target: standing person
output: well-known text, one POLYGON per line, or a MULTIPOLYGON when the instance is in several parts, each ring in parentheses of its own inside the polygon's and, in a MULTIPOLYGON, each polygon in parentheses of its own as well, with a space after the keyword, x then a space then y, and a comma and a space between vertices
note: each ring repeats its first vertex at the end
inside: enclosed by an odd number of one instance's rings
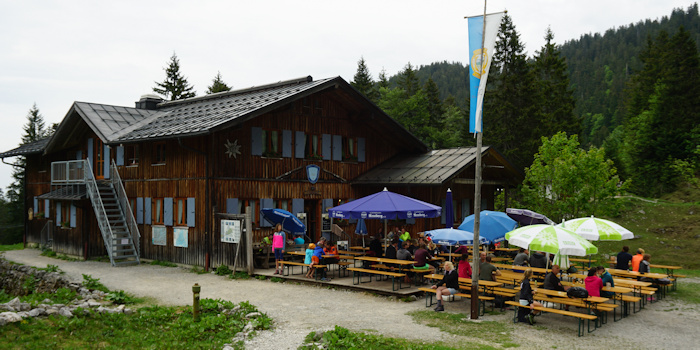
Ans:
POLYGON ((443 278, 430 288, 436 289, 437 302, 437 306, 435 309, 436 312, 444 311, 443 300, 443 296, 447 296, 451 295, 456 294, 459 289, 459 280, 458 274, 454 267, 452 263, 448 261, 445 264, 445 274, 443 278))
POLYGON ((532 326, 534 323, 534 316, 538 315, 540 311, 535 311, 533 307, 541 307, 542 304, 534 300, 534 296, 535 292, 531 289, 530 279, 532 276, 532 270, 529 268, 525 270, 523 280, 521 281, 519 303, 524 306, 529 306, 530 310, 528 313, 522 312, 523 308, 519 308, 518 317, 518 322, 529 322, 532 326))
POLYGON ((315 258, 313 254, 316 246, 314 243, 310 243, 307 248, 305 252, 305 258, 304 263, 309 265, 309 269, 306 274, 305 277, 310 278, 314 275, 313 274, 315 267, 313 267, 319 263, 319 262, 318 258, 313 259, 315 258))
POLYGON ((274 274, 282 274, 282 263, 284 256, 286 241, 286 233, 282 229, 282 225, 278 223, 275 227, 275 233, 274 231, 273 236, 272 249, 273 247, 276 263, 276 270, 274 274))
MULTIPOLYGON (((604 287, 614 287, 614 281, 612 275, 602 266, 598 266, 597 269, 604 287)), ((616 293, 601 290, 601 296, 604 297, 609 298, 613 297, 616 293)))
POLYGON ((640 248, 638 248, 637 253, 636 255, 632 257, 631 261, 632 267, 632 271, 639 271, 639 267, 640 263, 643 259, 643 257, 645 253, 644 249, 640 248))
POLYGON ((629 247, 627 246, 623 246, 622 251, 617 254, 616 265, 615 269, 625 270, 629 270, 630 264, 631 261, 633 257, 629 252, 629 247))
POLYGON ((585 287, 589 294, 589 296, 600 297, 600 292, 602 288, 603 284, 601 279, 598 275, 598 271, 596 267, 591 267, 588 272, 587 276, 584 280, 585 287))
POLYGON ((460 278, 471 278, 472 276, 472 271, 468 256, 467 254, 462 254, 460 260, 458 264, 458 274, 460 278))

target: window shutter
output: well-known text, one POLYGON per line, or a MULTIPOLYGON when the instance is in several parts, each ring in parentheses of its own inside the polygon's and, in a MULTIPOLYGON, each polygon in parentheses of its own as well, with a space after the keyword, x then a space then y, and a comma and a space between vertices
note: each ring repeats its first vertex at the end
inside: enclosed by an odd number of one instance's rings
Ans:
POLYGON ((359 138, 357 139, 358 157, 358 162, 365 162, 365 138, 359 138))
POLYGON ((294 146, 292 142, 292 131, 290 130, 283 130, 282 135, 282 156, 286 158, 291 158, 292 156, 292 150, 294 146))
POLYGON ((124 164, 124 146, 117 146, 116 151, 116 165, 119 166, 123 166, 124 164))
POLYGON ((111 165, 110 154, 110 148, 108 145, 104 145, 104 178, 109 180, 110 176, 110 169, 111 165))
POLYGON ((463 219, 467 217, 471 214, 470 206, 470 202, 469 199, 462 199, 462 217, 463 219))
POLYGON ((231 214, 240 214, 238 199, 236 198, 227 198, 226 201, 226 213, 231 214))
POLYGON ((328 209, 333 207, 333 199, 323 199, 322 202, 322 213, 320 214, 327 214, 327 211, 328 209))
POLYGON ((296 214, 305 212, 304 211, 304 200, 300 198, 293 198, 292 201, 292 208, 291 212, 296 216, 296 214))
POLYGON ((322 134, 322 152, 323 152, 322 156, 323 160, 331 160, 332 158, 332 149, 331 144, 332 140, 330 134, 322 134))
POLYGON ((61 220, 60 222, 61 216, 61 202, 56 202, 56 226, 61 226, 61 220))
POLYGON ((146 224, 151 225, 152 223, 152 214, 151 216, 152 210, 152 200, 150 197, 146 197, 145 200, 144 206, 145 210, 144 224, 146 224))
POLYGON ((75 228, 76 227, 77 217, 77 209, 74 204, 75 203, 71 202, 70 209, 70 226, 71 228, 75 228))
POLYGON ((302 159, 306 158, 305 157, 305 141, 306 143, 305 133, 302 131, 296 131, 295 134, 295 158, 302 159))
POLYGON ((260 206, 260 217, 261 221, 260 226, 263 227, 271 227, 273 223, 271 223, 264 218, 261 210, 264 208, 273 208, 274 206, 274 202, 272 198, 262 198, 260 201, 261 205, 260 206))
POLYGON ((195 198, 193 197, 188 197, 187 200, 187 225, 190 227, 195 227, 195 198))
POLYGON ((333 150, 332 153, 332 157, 334 161, 342 161, 342 136, 340 135, 333 135, 332 138, 332 142, 333 142, 332 146, 333 150))
POLYGON ((252 127, 251 130, 251 155, 256 156, 261 156, 262 154, 262 128, 258 127, 252 127))
POLYGON ((44 218, 50 218, 49 214, 50 212, 50 203, 49 199, 45 199, 44 208, 44 218))
POLYGON ((94 149, 93 151, 93 138, 88 138, 87 143, 87 158, 91 168, 94 167, 93 156, 94 149))
POLYGON ((38 205, 39 201, 38 198, 34 197, 33 210, 35 217, 38 212, 38 205))
POLYGON ((76 160, 81 160, 82 158, 82 152, 81 150, 77 150, 76 153, 76 160))
POLYGON ((169 197, 164 199, 163 207, 164 211, 164 225, 169 226, 173 226, 173 198, 169 197))
POLYGON ((144 202, 142 197, 137 197, 136 200, 136 216, 137 224, 143 224, 144 222, 144 202))

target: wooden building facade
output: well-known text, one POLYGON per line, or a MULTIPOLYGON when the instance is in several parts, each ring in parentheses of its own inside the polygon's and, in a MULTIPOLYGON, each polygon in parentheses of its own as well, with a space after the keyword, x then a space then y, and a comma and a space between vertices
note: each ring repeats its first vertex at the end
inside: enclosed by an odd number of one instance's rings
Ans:
MULTIPOLYGON (((140 235, 137 242, 141 258, 203 266, 232 265, 232 244, 222 242, 217 213, 240 214, 251 207, 254 242, 271 232, 271 225, 260 216, 260 208, 273 207, 306 214, 309 239, 316 240, 321 235, 323 214, 331 207, 387 188, 438 205, 443 204, 447 188, 453 191, 457 221, 473 212, 474 148, 429 151, 425 145, 339 77, 315 81, 308 77, 263 86, 169 102, 147 95, 135 104, 137 108, 75 102, 54 134, 50 138, 0 154, 0 158, 23 156, 27 159, 26 203, 28 216, 25 238, 27 243, 38 243, 49 219, 54 226, 53 249, 58 252, 88 258, 107 254, 93 202, 80 186, 56 185, 53 164, 83 159, 98 182, 120 177, 140 235), (317 166, 320 175, 314 184, 309 181, 307 167, 317 166)), ((497 189, 517 185, 523 176, 494 150, 485 146, 483 154, 485 164, 482 209, 492 209, 497 189)), ((441 226, 440 218, 411 221, 413 233, 441 226)), ((353 222, 341 222, 346 232, 354 232, 353 222)), ((369 230, 378 230, 380 223, 368 222, 369 230)))

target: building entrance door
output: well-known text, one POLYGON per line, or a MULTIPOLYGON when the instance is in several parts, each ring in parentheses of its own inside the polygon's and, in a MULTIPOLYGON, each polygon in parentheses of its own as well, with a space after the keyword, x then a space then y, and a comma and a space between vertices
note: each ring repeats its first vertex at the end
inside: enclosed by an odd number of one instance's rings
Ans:
POLYGON ((320 201, 316 199, 314 200, 304 200, 304 211, 307 216, 307 234, 310 238, 312 243, 317 243, 321 236, 320 229, 320 201))

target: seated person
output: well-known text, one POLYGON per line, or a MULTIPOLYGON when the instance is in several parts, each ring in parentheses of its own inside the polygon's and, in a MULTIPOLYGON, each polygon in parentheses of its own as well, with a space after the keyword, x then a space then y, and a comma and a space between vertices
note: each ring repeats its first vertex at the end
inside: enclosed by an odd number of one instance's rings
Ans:
POLYGON ((520 248, 518 253, 515 257, 513 263, 513 265, 518 266, 528 266, 529 262, 529 258, 528 251, 523 248, 520 248))
POLYGON ((460 245, 458 248, 453 251, 453 253, 458 254, 462 254, 460 255, 467 254, 468 256, 469 252, 469 246, 467 245, 460 245))
MULTIPOLYGON (((545 289, 566 292, 570 287, 568 286, 563 286, 558 276, 560 272, 560 267, 557 265, 552 265, 551 271, 545 276, 543 288, 545 289)), ((565 305, 565 310, 568 311, 569 309, 568 305, 565 305)))
POLYGON ((443 299, 443 296, 447 296, 455 294, 459 291, 459 284, 457 270, 456 272, 452 263, 448 261, 445 264, 445 274, 443 278, 430 288, 436 289, 437 302, 437 306, 435 309, 436 312, 444 311, 444 307, 442 303, 443 299))
POLYGON ((535 292, 532 290, 531 285, 529 280, 532 276, 532 270, 528 268, 525 271, 523 279, 520 286, 520 294, 519 301, 520 305, 526 306, 530 306, 530 310, 527 314, 523 310, 523 308, 519 308, 518 317, 518 322, 529 322, 532 326, 534 323, 534 316, 538 315, 539 311, 532 310, 535 307, 541 307, 542 305, 538 301, 534 301, 534 296, 535 292))
MULTIPOLYGON (((598 266, 597 268, 598 272, 600 275, 603 285, 603 287, 614 287, 614 281, 612 275, 602 266, 598 266)), ((610 298, 614 297, 615 293, 601 290, 601 296, 603 297, 610 298)))
MULTIPOLYGON (((312 258, 314 262, 316 259, 320 262, 315 265, 319 265, 321 260, 322 261, 324 253, 323 246, 321 245, 316 245, 312 258)), ((321 268, 320 271, 316 271, 321 273, 321 280, 325 280, 324 281, 328 280, 327 277, 327 272, 325 268, 321 268)))
POLYGON ((642 259, 639 265, 639 273, 641 274, 650 272, 650 259, 651 255, 649 254, 644 254, 642 259))
POLYGON ((433 267, 427 263, 427 259, 433 256, 425 249, 425 245, 421 244, 415 252, 414 257, 414 263, 413 267, 416 269, 430 269, 434 274, 434 267, 433 267))
POLYGON ((541 252, 535 251, 532 255, 529 260, 530 266, 533 267, 542 268, 546 268, 547 266, 547 260, 546 255, 541 252))
POLYGON ((316 245, 312 243, 311 242, 305 252, 305 258, 304 263, 309 265, 309 269, 306 274, 305 277, 310 278, 312 277, 315 269, 315 265, 319 264, 319 259, 313 255, 316 245))
POLYGON ((629 270, 631 261, 633 257, 629 252, 629 247, 627 246, 623 246, 622 251, 617 254, 616 263, 615 269, 625 270, 629 270))
POLYGON ((337 264, 339 261, 338 257, 338 253, 336 245, 332 242, 330 241, 326 241, 326 244, 323 250, 324 250, 324 255, 329 256, 336 256, 334 257, 328 257, 323 259, 323 264, 337 264))
POLYGON ((294 238, 294 244, 298 245, 302 245, 305 244, 305 241, 303 237, 299 236, 298 236, 294 238))
POLYGON ((472 271, 471 266, 468 260, 468 255, 466 254, 462 254, 460 261, 459 259, 458 268, 458 274, 460 278, 472 278, 472 271))
POLYGON ((385 257, 391 259, 397 259, 398 245, 398 239, 395 239, 390 242, 390 244, 386 249, 385 253, 385 257))
POLYGON ((400 260, 413 260, 413 258, 412 254, 408 251, 409 243, 404 241, 401 247, 397 252, 397 259, 400 260))
POLYGON ((479 270, 479 279, 489 281, 495 281, 495 276, 501 275, 500 271, 493 265, 491 263, 491 257, 487 256, 485 252, 482 252, 483 256, 484 256, 483 261, 480 265, 479 270))
POLYGON ((643 259, 643 257, 645 253, 644 249, 640 248, 639 248, 636 255, 632 257, 631 261, 632 271, 639 271, 640 263, 643 259))
POLYGON ((600 292, 603 286, 601 278, 598 275, 598 271, 596 267, 589 268, 588 274, 584 281, 585 287, 589 294, 589 296, 600 297, 600 292))
POLYGON ((369 251, 375 252, 373 256, 380 258, 383 257, 383 249, 381 243, 381 242, 378 236, 370 236, 371 240, 369 244, 369 251))

